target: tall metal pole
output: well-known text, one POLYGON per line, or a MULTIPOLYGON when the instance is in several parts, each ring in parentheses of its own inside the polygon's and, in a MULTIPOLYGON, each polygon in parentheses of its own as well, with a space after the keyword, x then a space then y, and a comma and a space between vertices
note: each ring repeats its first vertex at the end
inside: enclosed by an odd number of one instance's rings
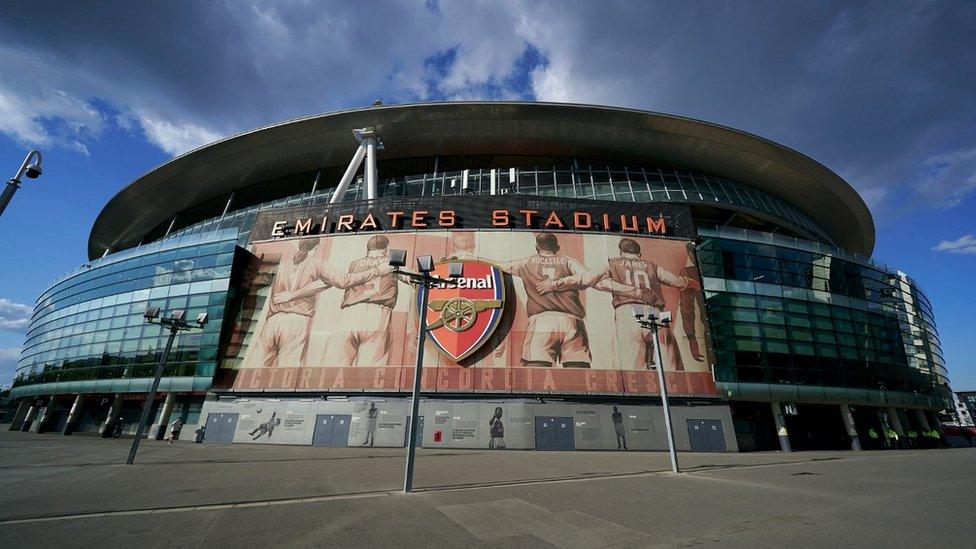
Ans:
POLYGON ((19 187, 19 181, 12 179, 7 181, 2 193, 0 193, 0 215, 2 215, 5 209, 11 200, 14 194, 19 187))
POLYGON ((36 149, 32 149, 27 155, 16 173, 7 183, 0 195, 0 214, 1 216, 20 185, 20 179, 26 172, 27 178, 36 178, 41 174, 40 167, 42 156, 41 152, 36 149), (32 164, 31 159, 35 159, 32 164))
POLYGON ((652 321, 657 360, 657 369, 665 423, 669 449, 670 459, 673 473, 679 473, 679 469, 674 441, 673 429, 671 420, 665 379, 663 371, 664 367, 663 358, 658 330, 658 323, 652 321))
POLYGON ((428 305, 428 282, 426 272, 420 282, 420 294, 421 307, 419 317, 419 330, 417 338, 418 344, 411 405, 411 415, 404 483, 404 493, 410 493, 413 489, 413 478, 419 411, 419 397, 421 389, 422 370, 426 332, 426 313, 428 305))
POLYGON ((166 363, 179 328, 175 325, 169 327, 170 331, 166 346, 157 366, 154 380, 149 393, 147 399, 138 427, 136 435, 129 452, 126 463, 128 465, 132 465, 145 429, 148 418, 164 369, 166 363))

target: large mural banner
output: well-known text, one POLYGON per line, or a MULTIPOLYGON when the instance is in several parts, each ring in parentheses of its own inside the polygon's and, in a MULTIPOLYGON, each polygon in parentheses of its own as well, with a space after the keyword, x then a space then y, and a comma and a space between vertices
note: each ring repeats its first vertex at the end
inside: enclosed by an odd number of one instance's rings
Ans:
POLYGON ((388 266, 390 249, 405 249, 409 258, 429 254, 438 262, 437 272, 444 276, 451 261, 464 264, 464 275, 455 286, 432 288, 425 317, 429 328, 421 383, 427 392, 655 394, 659 392, 653 334, 637 325, 632 312, 635 304, 673 313, 674 322, 659 332, 668 391, 680 395, 714 395, 716 391, 710 371, 711 356, 700 281, 691 241, 626 235, 515 231, 432 230, 410 233, 338 234, 257 242, 251 248, 259 260, 244 284, 247 296, 234 328, 231 345, 219 371, 218 388, 242 391, 407 391, 412 387, 420 304, 416 287, 388 266))

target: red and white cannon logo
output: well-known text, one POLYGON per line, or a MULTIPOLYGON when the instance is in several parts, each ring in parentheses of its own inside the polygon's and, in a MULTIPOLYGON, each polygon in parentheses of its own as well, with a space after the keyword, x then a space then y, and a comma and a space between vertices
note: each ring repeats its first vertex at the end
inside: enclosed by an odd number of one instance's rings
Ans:
MULTIPOLYGON (((500 322, 504 310, 505 298, 503 274, 498 267, 481 261, 463 260, 463 278, 456 279, 457 285, 434 286, 430 289, 426 314, 426 321, 429 336, 441 351, 456 361, 464 359, 479 349, 490 337, 500 322)), ((448 278, 448 262, 437 264, 431 274, 443 278, 448 278)))

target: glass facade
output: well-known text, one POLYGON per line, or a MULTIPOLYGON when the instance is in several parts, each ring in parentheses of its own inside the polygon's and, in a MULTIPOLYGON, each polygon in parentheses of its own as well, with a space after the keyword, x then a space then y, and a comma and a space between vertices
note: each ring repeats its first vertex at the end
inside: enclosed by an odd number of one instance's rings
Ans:
POLYGON ((715 377, 718 382, 854 388, 944 398, 947 375, 929 301, 906 275, 869 263, 859 262, 839 251, 807 241, 742 230, 701 228, 698 252, 716 356, 715 377))
POLYGON ((191 319, 204 312, 209 313, 209 321, 203 330, 195 330, 178 335, 166 367, 164 390, 206 390, 210 385, 216 365, 220 336, 237 238, 235 229, 172 238, 107 256, 64 276, 38 298, 14 382, 14 395, 96 391, 103 392, 146 391, 165 344, 167 332, 157 324, 147 324, 143 316, 147 306, 157 306, 164 312, 183 309, 191 319))
MULTIPOLYGON (((715 355, 714 377, 730 399, 747 399, 743 387, 839 388, 883 395, 909 395, 900 402, 929 406, 946 397, 947 378, 930 302, 913 281, 903 273, 834 247, 826 233, 801 210, 771 195, 727 179, 673 170, 587 164, 538 168, 471 169, 389 178, 379 182, 380 197, 507 194, 592 198, 602 200, 696 204, 754 213, 805 238, 747 230, 698 219, 698 252, 715 355)), ((233 198, 223 214, 186 226, 157 241, 107 256, 62 277, 38 299, 14 383, 16 396, 86 391, 121 392, 145 390, 165 341, 165 333, 157 325, 146 325, 142 315, 149 304, 165 310, 186 309, 189 318, 206 311, 212 319, 203 332, 182 333, 166 369, 167 383, 188 380, 170 390, 204 390, 209 389, 219 356, 220 338, 236 245, 247 243, 257 212, 278 207, 327 204, 334 189, 323 189, 233 209, 233 198)), ((362 199, 362 181, 354 181, 344 198, 348 201, 362 199)))
MULTIPOLYGON (((829 236, 803 211, 772 195, 727 179, 668 169, 599 165, 589 165, 581 167, 552 167, 466 170, 415 175, 381 180, 377 189, 379 197, 410 196, 436 196, 474 194, 511 194, 584 198, 613 201, 699 204, 750 212, 772 219, 820 242, 831 243, 829 236)), ((331 199, 333 188, 282 198, 247 207, 182 228, 173 234, 195 234, 219 228, 239 227, 242 244, 247 239, 257 211, 286 206, 327 204, 331 199)), ((360 178, 347 189, 344 201, 362 200, 366 192, 360 178)))

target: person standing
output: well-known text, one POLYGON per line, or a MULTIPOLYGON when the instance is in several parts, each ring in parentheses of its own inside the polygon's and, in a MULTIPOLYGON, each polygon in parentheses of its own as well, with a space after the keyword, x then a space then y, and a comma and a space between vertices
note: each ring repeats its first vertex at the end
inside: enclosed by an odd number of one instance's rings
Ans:
POLYGON ((623 415, 618 409, 617 406, 614 405, 611 417, 617 440, 618 450, 621 450, 621 443, 623 446, 623 450, 628 450, 626 439, 626 434, 623 415))
POLYGON ((371 402, 367 415, 367 425, 366 438, 362 444, 362 445, 374 446, 375 433, 377 422, 378 410, 376 407, 374 402, 371 402))
POLYGON ((178 418, 169 425, 170 436, 166 439, 170 445, 178 438, 183 426, 183 421, 179 418, 178 418))
POLYGON ((899 449, 899 437, 897 433, 894 429, 889 426, 886 430, 885 435, 890 447, 894 449, 899 449))
POLYGON ((871 442, 872 448, 877 448, 879 445, 879 436, 877 431, 872 427, 868 431, 868 435, 871 442))
POLYGON ((493 416, 489 421, 490 431, 490 436, 489 449, 506 449, 504 438, 504 425, 502 420, 503 412, 502 407, 496 407, 493 416))

